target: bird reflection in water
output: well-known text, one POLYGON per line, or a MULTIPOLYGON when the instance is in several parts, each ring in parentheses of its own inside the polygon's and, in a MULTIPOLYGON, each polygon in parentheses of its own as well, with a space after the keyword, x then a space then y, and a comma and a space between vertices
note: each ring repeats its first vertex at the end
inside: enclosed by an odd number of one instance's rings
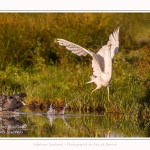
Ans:
POLYGON ((66 118, 67 114, 66 116, 65 113, 66 109, 71 102, 75 101, 76 100, 71 100, 70 102, 66 103, 64 107, 63 106, 63 110, 58 113, 56 112, 54 107, 52 106, 52 102, 49 109, 46 114, 47 117, 49 121, 51 126, 52 126, 53 121, 57 118, 62 119, 66 127, 67 127, 72 131, 77 131, 82 128, 83 128, 83 123, 81 123, 78 127, 78 128, 70 126, 67 122, 65 118, 66 118))
POLYGON ((0 119, 0 134, 10 134, 14 135, 21 134, 25 134, 26 132, 27 125, 22 123, 19 119, 18 116, 11 116, 3 115, 5 116, 1 116, 0 119))
POLYGON ((52 102, 50 106, 50 107, 46 114, 49 121, 52 127, 52 123, 54 119, 55 121, 56 116, 63 119, 64 117, 66 107, 67 109, 68 104, 65 105, 62 111, 58 113, 56 112, 54 106, 53 108, 52 102))

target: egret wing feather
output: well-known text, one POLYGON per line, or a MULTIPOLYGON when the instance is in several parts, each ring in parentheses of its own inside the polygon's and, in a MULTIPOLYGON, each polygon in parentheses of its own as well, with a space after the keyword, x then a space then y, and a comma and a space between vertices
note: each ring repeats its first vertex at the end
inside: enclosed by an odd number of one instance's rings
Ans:
POLYGON ((99 55, 95 54, 93 54, 92 66, 93 70, 93 75, 96 76, 100 76, 100 73, 103 71, 101 66, 102 66, 101 62, 99 58, 99 55))
POLYGON ((71 52, 78 55, 79 56, 83 55, 84 56, 88 54, 90 54, 93 58, 92 62, 93 74, 95 76, 99 76, 99 74, 101 71, 100 62, 101 64, 101 62, 98 55, 93 52, 82 47, 78 45, 63 39, 57 39, 57 43, 58 41, 59 45, 64 46, 69 50, 73 51, 71 52))
POLYGON ((107 43, 107 44, 111 44, 111 57, 112 59, 117 52, 118 52, 119 46, 119 31, 120 27, 118 27, 111 35, 110 33, 109 40, 107 43))
POLYGON ((100 71, 103 72, 107 72, 105 66, 106 61, 105 58, 106 51, 108 51, 108 45, 104 45, 104 47, 103 45, 99 52, 95 54, 95 56, 92 61, 93 73, 94 76, 98 76, 98 72, 100 71), (99 68, 100 66, 100 70, 96 68, 99 68))
POLYGON ((119 31, 120 27, 119 27, 115 30, 114 31, 111 35, 110 33, 108 44, 111 44, 113 46, 114 45, 115 46, 119 46, 119 31))
MULTIPOLYGON (((112 59, 117 52, 118 52, 119 46, 119 31, 120 27, 119 27, 115 30, 114 31, 111 35, 110 33, 109 40, 107 43, 107 45, 111 44, 111 57, 112 59)), ((103 58, 104 56, 104 50, 105 50, 103 47, 96 53, 102 56, 103 58)))
POLYGON ((59 45, 64 46, 69 50, 73 52, 71 53, 77 54, 79 56, 85 56, 89 53, 91 56, 91 51, 88 50, 78 45, 63 39, 57 39, 57 43, 58 41, 59 45))

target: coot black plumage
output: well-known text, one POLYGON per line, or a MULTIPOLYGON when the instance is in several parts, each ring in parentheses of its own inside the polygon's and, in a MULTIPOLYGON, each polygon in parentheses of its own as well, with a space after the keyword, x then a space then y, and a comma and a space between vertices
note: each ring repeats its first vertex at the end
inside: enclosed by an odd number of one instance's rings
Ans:
POLYGON ((26 105, 24 101, 23 100, 24 97, 26 97, 26 94, 24 93, 20 93, 22 94, 15 94, 11 96, 1 95, 0 96, 0 102, 2 111, 15 111, 15 109, 18 109, 24 105, 26 105))

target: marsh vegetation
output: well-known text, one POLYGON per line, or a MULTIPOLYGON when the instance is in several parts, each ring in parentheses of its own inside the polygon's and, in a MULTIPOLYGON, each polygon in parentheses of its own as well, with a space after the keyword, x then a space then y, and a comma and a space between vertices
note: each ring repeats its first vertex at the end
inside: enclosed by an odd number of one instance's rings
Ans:
POLYGON ((91 65, 91 56, 79 57, 66 50, 64 47, 60 47, 56 41, 56 38, 63 38, 78 44, 92 51, 96 52, 107 42, 109 34, 117 27, 122 24, 123 24, 120 30, 120 47, 119 52, 115 57, 113 61, 113 74, 110 89, 110 98, 128 115, 132 114, 138 118, 140 116, 148 118, 150 114, 149 110, 150 104, 150 90, 149 86, 150 82, 150 50, 149 37, 150 13, 1 13, 0 16, 0 93, 10 95, 16 93, 24 92, 27 93, 26 103, 32 108, 37 109, 47 109, 51 101, 58 109, 71 100, 76 100, 68 107, 70 110, 87 111, 92 111, 99 110, 100 107, 109 108, 109 105, 107 101, 107 92, 106 88, 102 88, 94 93, 90 99, 90 101, 87 105, 83 107, 84 102, 89 98, 89 93, 95 88, 95 84, 86 85, 92 72, 91 65))

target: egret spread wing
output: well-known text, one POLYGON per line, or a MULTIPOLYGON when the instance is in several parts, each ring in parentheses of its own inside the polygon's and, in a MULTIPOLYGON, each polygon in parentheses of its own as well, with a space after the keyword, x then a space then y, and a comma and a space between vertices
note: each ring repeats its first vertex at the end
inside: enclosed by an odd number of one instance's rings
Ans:
POLYGON ((100 76, 100 74, 103 70, 103 61, 102 63, 101 59, 104 59, 99 56, 101 55, 93 54, 92 66, 93 70, 93 75, 96 76, 100 76))
POLYGON ((115 30, 114 31, 112 34, 110 34, 108 43, 106 44, 111 44, 113 47, 113 45, 118 47, 119 45, 119 31, 120 27, 119 27, 115 30))
MULTIPOLYGON (((114 31, 111 35, 110 33, 109 40, 107 43, 107 45, 111 44, 111 57, 112 59, 117 52, 118 52, 119 46, 119 31, 120 27, 119 27, 115 30, 114 31)), ((102 56, 103 57, 104 56, 104 52, 102 47, 97 53, 98 54, 102 56)))
POLYGON ((101 61, 98 60, 100 60, 99 57, 101 56, 99 56, 93 52, 82 47, 78 45, 63 39, 57 39, 57 43, 58 41, 59 45, 64 46, 69 50, 71 50, 73 53, 78 55, 79 56, 84 55, 82 56, 87 56, 85 55, 90 54, 93 58, 92 63, 93 73, 94 71, 93 75, 98 76, 100 75, 100 71, 101 71, 100 65, 101 61))
POLYGON ((71 52, 78 55, 79 56, 86 56, 88 52, 91 56, 91 51, 88 50, 78 45, 63 39, 57 39, 57 43, 58 41, 59 45, 64 46, 69 50, 73 51, 71 52))
POLYGON ((120 27, 119 27, 109 36, 109 40, 107 44, 111 44, 111 57, 112 59, 117 52, 118 52, 119 46, 119 31, 120 27))
POLYGON ((108 45, 104 45, 101 49, 101 53, 100 54, 98 53, 94 54, 92 62, 93 74, 95 76, 100 76, 100 75, 103 71, 104 73, 109 72, 105 69, 108 69, 104 66, 106 66, 107 59, 106 61, 105 55, 108 50, 108 45))

